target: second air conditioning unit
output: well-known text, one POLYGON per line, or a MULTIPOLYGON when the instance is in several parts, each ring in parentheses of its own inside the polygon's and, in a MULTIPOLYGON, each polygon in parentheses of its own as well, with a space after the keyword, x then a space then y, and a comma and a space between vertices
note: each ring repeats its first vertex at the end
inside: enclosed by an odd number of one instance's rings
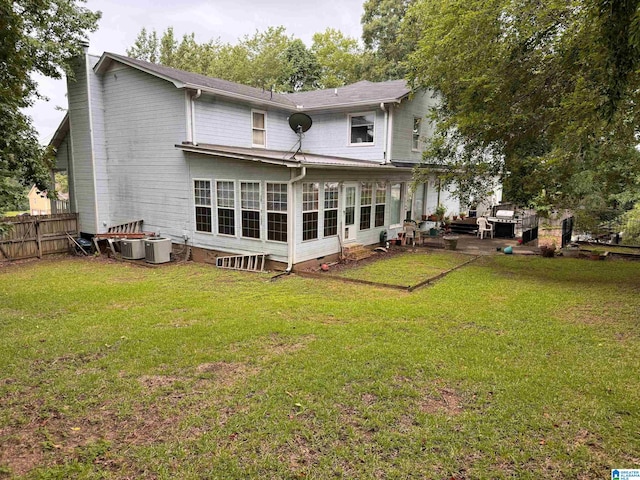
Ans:
POLYGON ((145 252, 145 258, 148 263, 164 263, 169 262, 172 248, 172 244, 171 239, 158 237, 159 238, 151 238, 144 240, 145 252))
POLYGON ((145 247, 143 239, 124 239, 120 241, 121 253, 123 258, 128 259, 141 259, 145 258, 145 247))

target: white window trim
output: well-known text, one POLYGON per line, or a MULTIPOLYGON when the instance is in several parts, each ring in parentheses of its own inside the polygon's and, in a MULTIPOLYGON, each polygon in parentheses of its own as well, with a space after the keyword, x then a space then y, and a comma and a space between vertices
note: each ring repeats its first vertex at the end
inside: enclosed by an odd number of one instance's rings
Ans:
POLYGON ((312 242, 317 241, 321 239, 320 232, 321 223, 320 220, 320 199, 323 198, 324 187, 323 186, 323 182, 319 181, 312 181, 310 182, 302 182, 302 186, 301 190, 302 196, 301 200, 302 212, 302 221, 300 222, 302 230, 301 231, 301 238, 302 243, 312 242), (312 210, 305 210, 304 203, 304 184, 317 184, 318 187, 317 190, 318 197, 317 202, 317 207, 312 210), (317 216, 316 219, 317 224, 316 233, 316 237, 304 240, 304 213, 313 213, 315 212, 317 216))
POLYGON ((194 234, 210 235, 213 236, 217 230, 215 223, 216 216, 214 212, 215 208, 215 203, 214 192, 213 188, 214 182, 211 178, 192 178, 192 182, 193 208, 192 212, 193 216, 193 230, 194 234), (211 205, 208 206, 196 204, 195 197, 195 181, 205 181, 209 182, 210 187, 211 191, 211 205), (211 216, 212 214, 211 223, 212 231, 210 232, 203 231, 197 230, 196 209, 198 206, 211 208, 211 216))
POLYGON ((376 129, 376 123, 377 115, 375 111, 367 111, 365 112, 360 112, 352 113, 348 114, 347 129, 347 142, 348 146, 355 146, 364 147, 375 146, 377 134, 376 129), (352 127, 351 122, 352 117, 359 116, 368 115, 372 114, 374 118, 373 129, 373 142, 352 143, 351 140, 352 127))
MULTIPOLYGON (((238 188, 236 180, 230 179, 223 179, 219 178, 214 180, 215 189, 214 190, 215 194, 214 199, 216 216, 215 219, 215 234, 222 237, 231 238, 238 238, 238 217, 237 213, 238 207, 238 188), (219 217, 218 212, 219 206, 218 206, 217 183, 219 182, 229 182, 233 183, 234 199, 234 205, 233 209, 234 215, 234 227, 235 233, 234 235, 219 233, 219 217)), ((226 209, 228 207, 222 207, 226 209)))
POLYGON ((373 225, 374 225, 375 198, 376 188, 376 181, 373 180, 369 181, 361 181, 358 189, 359 195, 357 198, 359 212, 358 231, 363 232, 374 229, 373 225), (362 212, 362 208, 368 206, 370 209, 369 227, 363 229, 361 224, 362 212), (363 204, 362 201, 363 184, 371 185, 371 198, 369 204, 363 204))
POLYGON ((386 225, 387 217, 387 199, 389 195, 389 191, 388 182, 384 181, 376 181, 374 183, 373 206, 372 216, 373 228, 382 228, 386 225), (379 205, 384 205, 383 216, 383 221, 382 225, 376 226, 376 210, 379 205), (385 199, 383 203, 377 203, 377 196, 378 186, 380 183, 384 184, 384 189, 379 190, 384 190, 385 194, 385 199))
POLYGON ((332 238, 337 237, 339 233, 340 223, 340 196, 341 186, 340 182, 336 181, 329 181, 325 180, 324 182, 321 182, 322 196, 322 223, 321 227, 319 227, 322 233, 322 238, 332 238), (337 223, 336 228, 336 234, 328 236, 324 234, 325 230, 325 212, 336 210, 336 219, 337 223), (337 203, 335 208, 326 208, 325 203, 325 197, 326 185, 332 183, 336 184, 337 199, 337 203))
POLYGON ((422 133, 422 127, 423 121, 422 117, 413 116, 412 132, 412 136, 411 140, 412 146, 412 152, 420 152, 421 150, 420 146, 421 140, 420 140, 422 133), (417 141, 417 145, 418 146, 414 147, 414 140, 416 135, 413 130, 413 126, 415 125, 415 120, 419 120, 419 128, 417 134, 418 139, 417 141))
POLYGON ((277 240, 273 240, 268 238, 269 233, 268 216, 269 213, 276 213, 280 214, 284 213, 287 217, 287 238, 289 231, 290 226, 289 224, 290 220, 289 215, 289 209, 288 207, 291 200, 289 193, 289 189, 286 182, 280 181, 264 181, 264 201, 263 205, 265 210, 264 229, 264 241, 273 243, 281 245, 288 243, 288 240, 283 241, 277 240), (287 194, 287 208, 284 210, 268 210, 268 184, 275 185, 283 185, 287 186, 286 190, 287 194))
POLYGON ((258 180, 238 180, 238 185, 239 195, 238 199, 239 217, 240 222, 239 225, 240 228, 239 233, 240 238, 251 241, 262 241, 265 234, 264 223, 265 214, 263 208, 267 204, 263 202, 263 190, 264 186, 262 181, 258 180), (242 211, 245 210, 242 206, 242 183, 257 183, 259 186, 259 209, 257 210, 247 209, 247 211, 258 211, 260 215, 260 238, 249 237, 245 237, 242 232, 242 211))
POLYGON ((262 148, 266 149, 267 145, 267 112, 263 110, 253 109, 251 111, 251 137, 252 147, 262 148), (253 130, 260 130, 264 131, 264 144, 255 144, 253 141, 253 130), (258 128, 254 126, 254 113, 258 113, 263 115, 264 121, 264 128, 262 129, 258 128))
MULTIPOLYGON (((399 223, 390 225, 389 228, 398 228, 403 226, 403 212, 406 212, 406 209, 402 209, 406 198, 406 186, 405 182, 391 182, 389 185, 389 204, 391 209, 391 203, 392 197, 391 192, 393 186, 399 184, 400 186, 400 197, 399 201, 400 209, 399 215, 400 219, 399 223)), ((393 212, 390 209, 389 214, 389 221, 391 221, 391 217, 393 212)))

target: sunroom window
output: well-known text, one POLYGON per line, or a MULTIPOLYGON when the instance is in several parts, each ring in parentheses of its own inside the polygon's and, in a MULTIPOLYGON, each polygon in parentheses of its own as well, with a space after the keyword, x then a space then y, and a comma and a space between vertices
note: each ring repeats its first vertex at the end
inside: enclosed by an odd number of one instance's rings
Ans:
POLYGON ((302 225, 303 231, 303 240, 312 240, 318 238, 318 217, 319 195, 319 183, 303 183, 303 221, 302 225))
POLYGON ((267 193, 267 239, 275 241, 287 242, 287 184, 271 183, 266 183, 267 193))
POLYGON ((194 193, 195 215, 195 231, 211 233, 212 231, 212 218, 211 195, 211 182, 208 180, 194 180, 194 193))

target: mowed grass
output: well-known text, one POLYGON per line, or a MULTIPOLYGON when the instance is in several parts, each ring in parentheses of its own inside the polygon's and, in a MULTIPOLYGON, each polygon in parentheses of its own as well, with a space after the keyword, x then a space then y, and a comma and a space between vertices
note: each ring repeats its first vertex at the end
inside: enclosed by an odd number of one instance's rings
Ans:
POLYGON ((640 467, 640 263, 497 256, 482 258, 413 293, 290 276, 271 283, 269 275, 222 271, 203 264, 180 264, 151 269, 93 259, 48 260, 0 268, 0 478, 159 479, 271 478, 582 479, 610 478, 610 469, 640 467))
POLYGON ((383 284, 409 287, 417 285, 450 270, 460 266, 474 259, 473 256, 452 252, 443 252, 421 249, 414 251, 410 251, 387 258, 383 257, 372 262, 339 271, 334 274, 335 276, 383 284))

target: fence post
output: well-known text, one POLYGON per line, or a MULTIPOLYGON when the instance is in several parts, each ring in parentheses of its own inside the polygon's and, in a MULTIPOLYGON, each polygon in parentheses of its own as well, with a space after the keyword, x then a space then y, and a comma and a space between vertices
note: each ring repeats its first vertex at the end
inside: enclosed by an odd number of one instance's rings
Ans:
POLYGON ((40 223, 39 219, 36 219, 35 224, 36 234, 37 252, 37 256, 40 260, 42 257, 42 251, 41 236, 41 232, 40 223))

